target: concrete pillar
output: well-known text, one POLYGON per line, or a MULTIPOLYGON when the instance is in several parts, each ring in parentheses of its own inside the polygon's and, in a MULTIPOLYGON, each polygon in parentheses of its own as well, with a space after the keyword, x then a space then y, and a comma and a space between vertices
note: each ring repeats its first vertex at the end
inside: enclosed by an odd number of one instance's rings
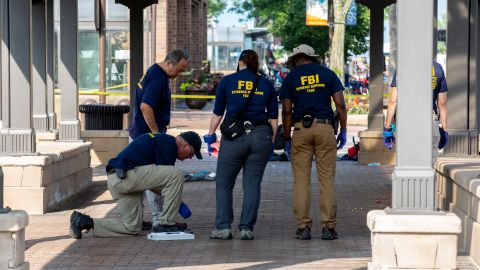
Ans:
POLYGON ((469 136, 468 138, 469 142, 469 155, 476 156, 480 155, 479 137, 480 121, 480 110, 479 106, 480 102, 480 70, 477 62, 480 60, 480 36, 479 21, 480 5, 478 1, 472 1, 470 9, 470 40, 469 63, 469 92, 468 96, 469 104, 468 118, 469 136))
POLYGON ((0 10, 1 14, 0 19, 0 61, 1 59, 0 68, 0 106, 0 129, 4 127, 8 127, 10 122, 8 117, 10 108, 10 105, 8 101, 9 97, 9 90, 8 92, 9 84, 9 39, 8 22, 9 18, 8 16, 9 12, 8 7, 8 0, 0 0, 0 4, 1 6, 0 10))
POLYGON ((396 1, 373 1, 359 0, 358 3, 365 5, 370 8, 370 68, 369 99, 368 130, 359 132, 360 142, 362 150, 359 155, 359 163, 364 165, 373 162, 378 162, 382 164, 394 164, 395 160, 395 154, 394 150, 389 150, 384 147, 383 140, 383 128, 384 124, 383 105, 383 74, 384 68, 383 45, 384 13, 384 8, 396 1))
POLYGON ((478 123, 477 112, 477 94, 478 90, 477 83, 477 69, 476 64, 478 52, 478 46, 477 41, 478 29, 477 25, 478 17, 478 4, 476 1, 464 0, 458 0, 454 1, 448 1, 447 50, 447 83, 449 88, 447 105, 448 113, 447 117, 449 136, 449 143, 444 150, 444 155, 453 156, 478 155, 478 133, 477 129, 478 123), (458 31, 458 29, 465 29, 465 31, 458 31))
POLYGON ((61 90, 61 110, 59 134, 59 140, 64 141, 80 141, 80 122, 78 118, 78 42, 77 0, 61 0, 60 5, 60 56, 58 64, 58 68, 59 82, 61 90))
POLYGON ((32 128, 32 83, 31 67, 32 59, 31 20, 32 4, 30 0, 7 1, 3 0, 2 5, 2 76, 2 127, 0 131, 0 155, 26 155, 35 153, 35 134, 32 128))
POLYGON ((29 270, 29 263, 25 261, 25 229, 29 221, 27 213, 24 211, 12 211, 5 214, 0 214, 0 268, 4 269, 29 270))
POLYGON ((57 129, 57 118, 54 107, 55 102, 54 89, 54 82, 53 84, 54 76, 54 12, 54 0, 45 0, 46 12, 46 72, 46 84, 47 98, 46 102, 47 106, 48 122, 48 130, 52 131, 57 129))
MULTIPOLYGON (((129 7, 130 9, 130 75, 130 108, 134 108, 135 104, 135 92, 137 83, 143 75, 143 8, 139 5, 134 5, 129 7)), ((133 114, 131 109, 129 116, 130 121, 133 114)))
POLYGON ((369 269, 456 269, 457 235, 461 230, 461 220, 453 213, 446 214, 435 211, 435 191, 434 172, 432 168, 432 114, 431 69, 432 57, 433 1, 402 0, 397 3, 398 21, 398 67, 397 71, 398 107, 397 165, 393 171, 392 198, 392 209, 369 211, 367 218, 367 224, 372 233, 372 261, 369 265, 369 269))
MULTIPOLYGON (((130 86, 130 108, 134 108, 136 83, 139 81, 143 74, 143 61, 144 57, 143 53, 144 45, 143 31, 144 27, 143 22, 143 9, 153 4, 157 4, 159 0, 128 1, 130 0, 115 0, 115 3, 119 3, 128 7, 130 12, 130 49, 130 72, 129 76, 130 86)), ((132 110, 130 110, 129 119, 130 124, 132 116, 133 115, 132 110)))
POLYGON ((35 130, 44 132, 48 130, 47 100, 46 85, 46 27, 46 12, 45 3, 42 1, 33 1, 32 8, 32 44, 35 49, 35 53, 33 54, 32 73, 33 104, 33 125, 35 130))
POLYGON ((384 122, 383 107, 383 71, 384 67, 383 48, 384 17, 384 8, 382 4, 371 5, 370 12, 370 71, 369 94, 368 130, 372 131, 374 130, 379 131, 383 131, 384 122))
POLYGON ((398 14, 398 59, 397 82, 398 95, 397 116, 398 121, 397 156, 397 165, 394 172, 392 207, 399 211, 434 211, 434 187, 432 163, 432 99, 431 86, 432 39, 433 19, 433 0, 421 2, 422 9, 414 8, 414 0, 403 0, 397 4, 398 14))

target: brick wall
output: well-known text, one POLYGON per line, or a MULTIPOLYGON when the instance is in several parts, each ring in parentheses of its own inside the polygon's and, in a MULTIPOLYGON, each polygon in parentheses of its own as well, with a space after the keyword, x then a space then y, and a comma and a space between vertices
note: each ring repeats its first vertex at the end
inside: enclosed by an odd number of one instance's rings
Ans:
POLYGON ((206 59, 207 53, 207 0, 159 0, 157 6, 157 11, 156 26, 157 30, 156 37, 156 61, 160 63, 168 52, 175 49, 184 49, 188 51, 192 58, 191 67, 198 68, 201 66, 201 61, 206 59))
MULTIPOLYGON (((169 51, 176 49, 184 49, 191 55, 190 68, 201 68, 201 62, 207 58, 207 10, 208 0, 159 0, 157 6, 156 31, 156 62, 161 62, 169 51)), ((172 82, 172 90, 175 91, 175 87, 178 83, 172 82)))

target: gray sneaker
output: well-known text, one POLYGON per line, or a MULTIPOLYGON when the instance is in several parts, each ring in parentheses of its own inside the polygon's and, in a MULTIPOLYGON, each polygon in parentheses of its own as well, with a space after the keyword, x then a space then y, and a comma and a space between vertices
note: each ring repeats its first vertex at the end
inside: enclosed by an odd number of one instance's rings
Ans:
POLYGON ((231 229, 219 229, 221 230, 216 229, 210 232, 210 239, 216 239, 229 240, 233 238, 232 236, 231 229))
POLYGON ((241 240, 252 240, 254 239, 253 232, 250 230, 245 228, 241 230, 241 240))

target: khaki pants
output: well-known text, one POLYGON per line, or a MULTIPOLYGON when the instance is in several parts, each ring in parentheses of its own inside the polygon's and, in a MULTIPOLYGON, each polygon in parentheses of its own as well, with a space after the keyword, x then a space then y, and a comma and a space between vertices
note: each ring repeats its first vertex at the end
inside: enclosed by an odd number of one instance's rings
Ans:
POLYGON ((120 218, 108 218, 94 219, 94 237, 109 237, 133 235, 138 234, 142 227, 143 215, 143 208, 142 195, 145 190, 151 190, 163 196, 164 202, 163 210, 160 216, 160 223, 171 225, 175 224, 175 217, 181 201, 181 196, 183 188, 183 174, 180 170, 172 166, 150 165, 146 165, 127 171, 127 177, 123 180, 118 178, 115 174, 108 175, 108 188, 112 196, 117 202, 120 214, 120 218))
POLYGON ((291 161, 292 170, 294 178, 294 188, 293 209, 297 222, 297 228, 311 227, 312 221, 310 217, 311 183, 311 168, 313 155, 315 155, 316 161, 318 183, 320 187, 320 214, 322 221, 322 227, 336 228, 336 212, 337 208, 336 201, 335 173, 336 169, 336 140, 333 131, 332 126, 328 124, 315 123, 309 128, 303 128, 302 123, 296 123, 292 138, 291 161))

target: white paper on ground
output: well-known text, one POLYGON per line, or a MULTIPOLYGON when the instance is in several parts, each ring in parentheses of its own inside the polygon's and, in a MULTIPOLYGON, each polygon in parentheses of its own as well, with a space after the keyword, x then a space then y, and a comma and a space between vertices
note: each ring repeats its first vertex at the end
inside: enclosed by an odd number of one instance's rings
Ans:
POLYGON ((150 233, 147 235, 147 239, 156 241, 163 240, 191 240, 195 239, 194 234, 187 233, 183 232, 160 232, 158 233, 150 233))

